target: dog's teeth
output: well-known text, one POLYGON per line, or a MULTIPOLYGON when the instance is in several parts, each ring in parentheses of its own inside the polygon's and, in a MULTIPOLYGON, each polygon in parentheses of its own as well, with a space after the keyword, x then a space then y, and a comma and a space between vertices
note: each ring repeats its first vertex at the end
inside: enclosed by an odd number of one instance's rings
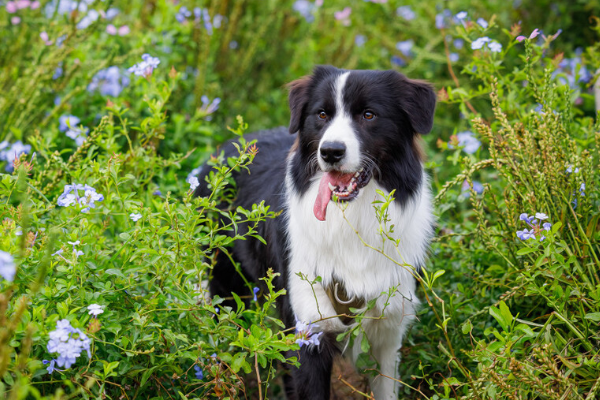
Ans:
MULTIPOLYGON (((354 176, 354 178, 357 178, 360 174, 360 172, 356 172, 354 176)), ((362 172, 362 169, 361 170, 362 172)))
POLYGON ((350 186, 347 190, 349 194, 353 192, 354 189, 353 186, 350 186))
POLYGON ((328 185, 330 190, 333 191, 338 187, 336 186, 332 185, 329 181, 328 185))
POLYGON ((363 168, 361 168, 358 172, 360 173, 361 172, 365 169, 363 168))

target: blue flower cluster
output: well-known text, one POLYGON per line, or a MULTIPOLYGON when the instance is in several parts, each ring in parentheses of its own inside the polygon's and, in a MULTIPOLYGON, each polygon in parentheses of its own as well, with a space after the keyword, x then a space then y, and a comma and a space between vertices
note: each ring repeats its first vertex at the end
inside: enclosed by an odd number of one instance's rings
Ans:
POLYGON ((57 201, 58 206, 67 207, 74 205, 82 206, 81 212, 85 213, 89 211, 90 208, 95 208, 95 202, 104 200, 103 195, 96 192, 94 188, 86 184, 84 185, 74 183, 71 185, 65 185, 63 193, 59 197, 57 201), (84 191, 83 195, 78 194, 80 190, 84 191))
POLYGON ((12 255, 4 251, 0 250, 0 276, 1 276, 8 281, 13 282, 16 271, 16 268, 13 257, 12 255))
POLYGON ((77 146, 81 146, 85 140, 87 136, 89 129, 86 127, 81 126, 77 126, 81 120, 77 117, 72 115, 64 115, 59 118, 59 129, 61 132, 65 132, 67 136, 74 140, 77 146))
POLYGON ((502 49, 502 45, 496 41, 493 40, 486 36, 474 40, 471 44, 471 49, 476 50, 483 49, 486 45, 490 50, 492 52, 497 53, 501 51, 502 49))
POLYGON ((397 16, 409 21, 414 19, 416 16, 415 12, 414 12, 410 6, 402 6, 397 8, 396 12, 397 16))
POLYGON ((298 0, 292 6, 293 10, 297 12, 302 15, 305 19, 309 23, 314 21, 314 13, 316 8, 315 4, 307 0, 298 0))
POLYGON ((90 359, 91 357, 90 347, 91 341, 80 329, 73 328, 67 319, 57 321, 56 329, 49 334, 50 339, 47 345, 47 349, 49 353, 58 353, 58 357, 49 361, 44 360, 45 364, 51 364, 47 367, 48 373, 52 373, 55 369, 55 364, 68 370, 85 349, 90 359))
POLYGON ((157 57, 153 57, 148 54, 144 54, 142 57, 143 61, 129 68, 127 71, 134 74, 138 76, 143 76, 147 78, 152 74, 153 70, 157 68, 160 63, 160 61, 157 57))
POLYGON ((6 161, 7 163, 5 170, 8 172, 12 172, 14 169, 13 161, 19 157, 23 154, 28 154, 31 150, 31 145, 25 145, 20 141, 16 141, 11 145, 8 141, 0 142, 0 161, 6 161))
POLYGON ((196 21, 202 21, 205 28, 208 34, 211 35, 213 34, 213 28, 218 30, 221 26, 224 19, 223 15, 217 14, 211 19, 208 9, 196 7, 193 11, 194 16, 196 21))
POLYGON ((102 95, 107 95, 115 97, 119 96, 124 87, 128 87, 130 80, 126 73, 122 73, 119 67, 115 66, 110 67, 100 71, 93 77, 92 82, 88 85, 87 89, 90 93, 99 90, 102 95))
POLYGON ((317 327, 319 326, 310 322, 307 324, 301 321, 297 321, 296 326, 296 333, 297 337, 296 343, 301 347, 304 345, 310 345, 319 346, 320 342, 319 338, 323 332, 316 333, 312 332, 312 327, 317 327))
POLYGON ((546 231, 550 231, 552 224, 548 222, 543 223, 540 227, 540 222, 549 218, 546 214, 542 213, 536 213, 535 215, 529 216, 525 213, 521 214, 519 219, 526 222, 530 227, 532 229, 525 229, 521 231, 517 231, 517 237, 524 241, 530 239, 537 239, 539 236, 539 240, 542 241, 546 238, 543 233, 546 231))

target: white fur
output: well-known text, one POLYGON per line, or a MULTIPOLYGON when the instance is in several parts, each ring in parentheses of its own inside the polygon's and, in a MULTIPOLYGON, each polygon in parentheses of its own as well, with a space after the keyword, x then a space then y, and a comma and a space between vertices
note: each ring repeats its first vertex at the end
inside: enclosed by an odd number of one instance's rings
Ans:
MULTIPOLYGON (((287 225, 290 247, 289 280, 289 294, 292 308, 298 320, 316 322, 323 331, 342 331, 349 328, 338 318, 324 319, 337 315, 324 289, 332 282, 333 277, 342 282, 349 296, 357 296, 369 300, 378 298, 376 306, 366 314, 370 317, 380 317, 388 296, 380 294, 399 284, 398 290, 389 302, 384 312, 384 318, 379 320, 363 320, 363 327, 371 345, 372 353, 379 363, 381 374, 398 379, 398 351, 402 344, 402 339, 415 314, 419 301, 415 295, 416 283, 409 268, 397 265, 376 251, 365 246, 353 229, 357 231, 365 242, 377 248, 382 248, 382 240, 379 234, 379 225, 372 203, 379 196, 375 189, 382 189, 373 180, 361 190, 357 198, 347 204, 344 212, 331 200, 327 206, 326 221, 320 221, 312 214, 322 172, 317 173, 305 194, 301 196, 293 188, 289 170, 286 177, 287 201, 287 225), (312 281, 319 275, 322 279, 322 284, 310 285, 296 275, 300 272, 312 281)), ((388 240, 383 246, 384 252, 399 262, 414 265, 423 265, 432 231, 433 216, 431 206, 431 196, 427 176, 424 172, 421 187, 414 199, 402 207, 395 201, 389 207, 389 213, 395 228, 393 235, 401 240, 397 248, 388 240)), ((379 376, 370 383, 376 399, 395 399, 398 386, 394 380, 379 376)), ((356 347, 350 350, 354 361, 360 352, 358 340, 356 347)))
POLYGON ((359 170, 361 166, 360 161, 360 145, 352 126, 352 117, 346 112, 343 102, 343 91, 350 72, 346 72, 336 78, 335 86, 336 112, 334 118, 327 129, 324 133, 319 144, 318 157, 318 162, 321 169, 328 172, 332 167, 323 161, 320 152, 321 145, 325 142, 340 142, 345 144, 346 148, 345 156, 341 161, 341 163, 337 169, 347 172, 354 172, 359 170))

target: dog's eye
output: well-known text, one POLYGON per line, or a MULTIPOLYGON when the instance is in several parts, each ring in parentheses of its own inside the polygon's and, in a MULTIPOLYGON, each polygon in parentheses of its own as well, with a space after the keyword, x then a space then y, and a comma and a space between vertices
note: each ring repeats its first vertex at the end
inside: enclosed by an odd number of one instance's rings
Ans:
POLYGON ((319 119, 325 120, 327 117, 327 115, 325 111, 321 110, 318 114, 319 119))
POLYGON ((363 115, 363 118, 367 120, 372 120, 375 116, 375 114, 369 111, 365 111, 363 115))

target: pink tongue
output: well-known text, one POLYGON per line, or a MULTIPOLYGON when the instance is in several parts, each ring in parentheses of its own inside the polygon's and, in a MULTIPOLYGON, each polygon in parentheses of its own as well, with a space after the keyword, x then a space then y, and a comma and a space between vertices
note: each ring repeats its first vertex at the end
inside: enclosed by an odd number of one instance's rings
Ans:
POLYGON ((325 221, 326 217, 327 206, 331 198, 332 192, 328 185, 346 187, 354 175, 351 173, 345 174, 335 171, 325 173, 321 179, 313 210, 316 218, 321 221, 325 221))

